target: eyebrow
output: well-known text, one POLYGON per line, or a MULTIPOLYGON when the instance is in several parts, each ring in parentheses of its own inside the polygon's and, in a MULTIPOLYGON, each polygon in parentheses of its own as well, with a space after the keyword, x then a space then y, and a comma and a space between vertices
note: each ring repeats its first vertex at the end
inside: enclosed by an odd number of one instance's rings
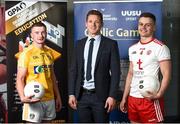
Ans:
POLYGON ((152 22, 147 23, 139 22, 138 22, 138 24, 142 23, 143 24, 155 24, 152 22))

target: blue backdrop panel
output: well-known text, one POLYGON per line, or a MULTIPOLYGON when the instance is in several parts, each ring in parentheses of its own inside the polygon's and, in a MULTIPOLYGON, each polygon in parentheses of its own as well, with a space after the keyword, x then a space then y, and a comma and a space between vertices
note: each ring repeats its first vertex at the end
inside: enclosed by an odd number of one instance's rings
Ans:
POLYGON ((110 38, 117 40, 120 49, 120 53, 121 59, 127 59, 128 55, 127 55, 129 46, 138 41, 139 37, 139 35, 137 31, 137 24, 139 15, 144 12, 150 12, 154 14, 157 18, 157 27, 156 36, 160 39, 161 39, 161 35, 162 31, 161 32, 162 26, 162 21, 161 23, 162 13, 161 6, 162 2, 137 2, 139 0, 136 0, 136 2, 115 2, 112 1, 111 3, 106 1, 106 2, 101 1, 101 2, 79 2, 75 2, 74 7, 74 38, 75 42, 86 35, 86 31, 85 22, 87 12, 92 9, 96 9, 102 12, 103 14, 104 26, 102 30, 102 34, 110 38))
MULTIPOLYGON (((157 20, 156 24, 157 24, 156 32, 155 34, 158 39, 161 39, 162 27, 162 0, 128 0, 122 1, 75 1, 74 4, 74 42, 76 43, 78 39, 80 39, 86 36, 87 32, 85 24, 86 20, 86 15, 88 11, 92 9, 96 9, 103 13, 103 17, 104 25, 101 31, 103 35, 115 40, 118 42, 119 49, 121 61, 121 72, 122 70, 120 85, 119 83, 120 88, 120 92, 123 92, 123 89, 127 72, 128 68, 128 47, 139 41, 139 35, 137 29, 138 23, 138 19, 141 13, 146 12, 150 12, 154 14, 156 16, 157 20)), ((110 115, 110 123, 129 122, 127 116, 128 115, 121 112, 117 109, 115 109, 110 115)), ((78 123, 78 117, 76 111, 74 114, 74 121, 78 123)), ((121 100, 121 94, 118 99, 121 100)))

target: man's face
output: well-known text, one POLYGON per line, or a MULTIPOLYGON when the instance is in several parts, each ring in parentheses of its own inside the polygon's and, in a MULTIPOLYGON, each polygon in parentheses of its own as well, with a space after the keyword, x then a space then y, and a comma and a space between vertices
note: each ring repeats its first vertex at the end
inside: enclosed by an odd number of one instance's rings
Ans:
POLYGON ((31 31, 31 37, 33 41, 34 42, 38 44, 43 44, 44 43, 46 38, 46 33, 47 35, 45 27, 41 26, 43 27, 33 27, 31 31))
POLYGON ((88 31, 88 33, 90 36, 94 36, 100 34, 100 32, 102 25, 101 21, 99 16, 95 15, 89 15, 87 20, 86 21, 86 27, 88 31))
POLYGON ((153 35, 155 31, 155 25, 152 19, 148 17, 141 17, 139 20, 138 26, 138 30, 141 37, 153 37, 153 35))

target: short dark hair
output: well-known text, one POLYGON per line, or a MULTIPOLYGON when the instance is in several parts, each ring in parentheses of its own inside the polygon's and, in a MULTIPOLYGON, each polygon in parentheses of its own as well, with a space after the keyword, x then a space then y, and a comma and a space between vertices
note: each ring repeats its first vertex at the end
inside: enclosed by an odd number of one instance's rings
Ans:
POLYGON ((100 17, 100 20, 103 25, 103 16, 101 12, 97 10, 91 10, 87 13, 86 20, 87 22, 89 15, 96 15, 100 17))
POLYGON ((41 22, 36 22, 38 23, 34 23, 32 26, 30 31, 32 31, 32 28, 35 27, 45 27, 43 28, 47 29, 45 24, 41 22))
POLYGON ((147 17, 151 18, 154 22, 154 25, 156 23, 156 19, 155 15, 149 12, 145 12, 141 14, 139 18, 143 17, 147 17))

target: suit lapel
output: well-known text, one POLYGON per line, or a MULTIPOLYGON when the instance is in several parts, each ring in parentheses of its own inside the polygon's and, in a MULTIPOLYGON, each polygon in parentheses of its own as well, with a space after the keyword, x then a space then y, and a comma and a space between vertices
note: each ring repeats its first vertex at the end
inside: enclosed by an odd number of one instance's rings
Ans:
POLYGON ((80 45, 80 51, 79 55, 80 53, 80 58, 81 60, 80 61, 83 68, 84 62, 84 51, 85 45, 87 38, 86 38, 84 39, 83 39, 80 45))
POLYGON ((95 70, 96 72, 96 68, 99 62, 103 49, 104 43, 103 36, 101 34, 101 39, 100 46, 99 47, 97 56, 95 66, 95 70))

